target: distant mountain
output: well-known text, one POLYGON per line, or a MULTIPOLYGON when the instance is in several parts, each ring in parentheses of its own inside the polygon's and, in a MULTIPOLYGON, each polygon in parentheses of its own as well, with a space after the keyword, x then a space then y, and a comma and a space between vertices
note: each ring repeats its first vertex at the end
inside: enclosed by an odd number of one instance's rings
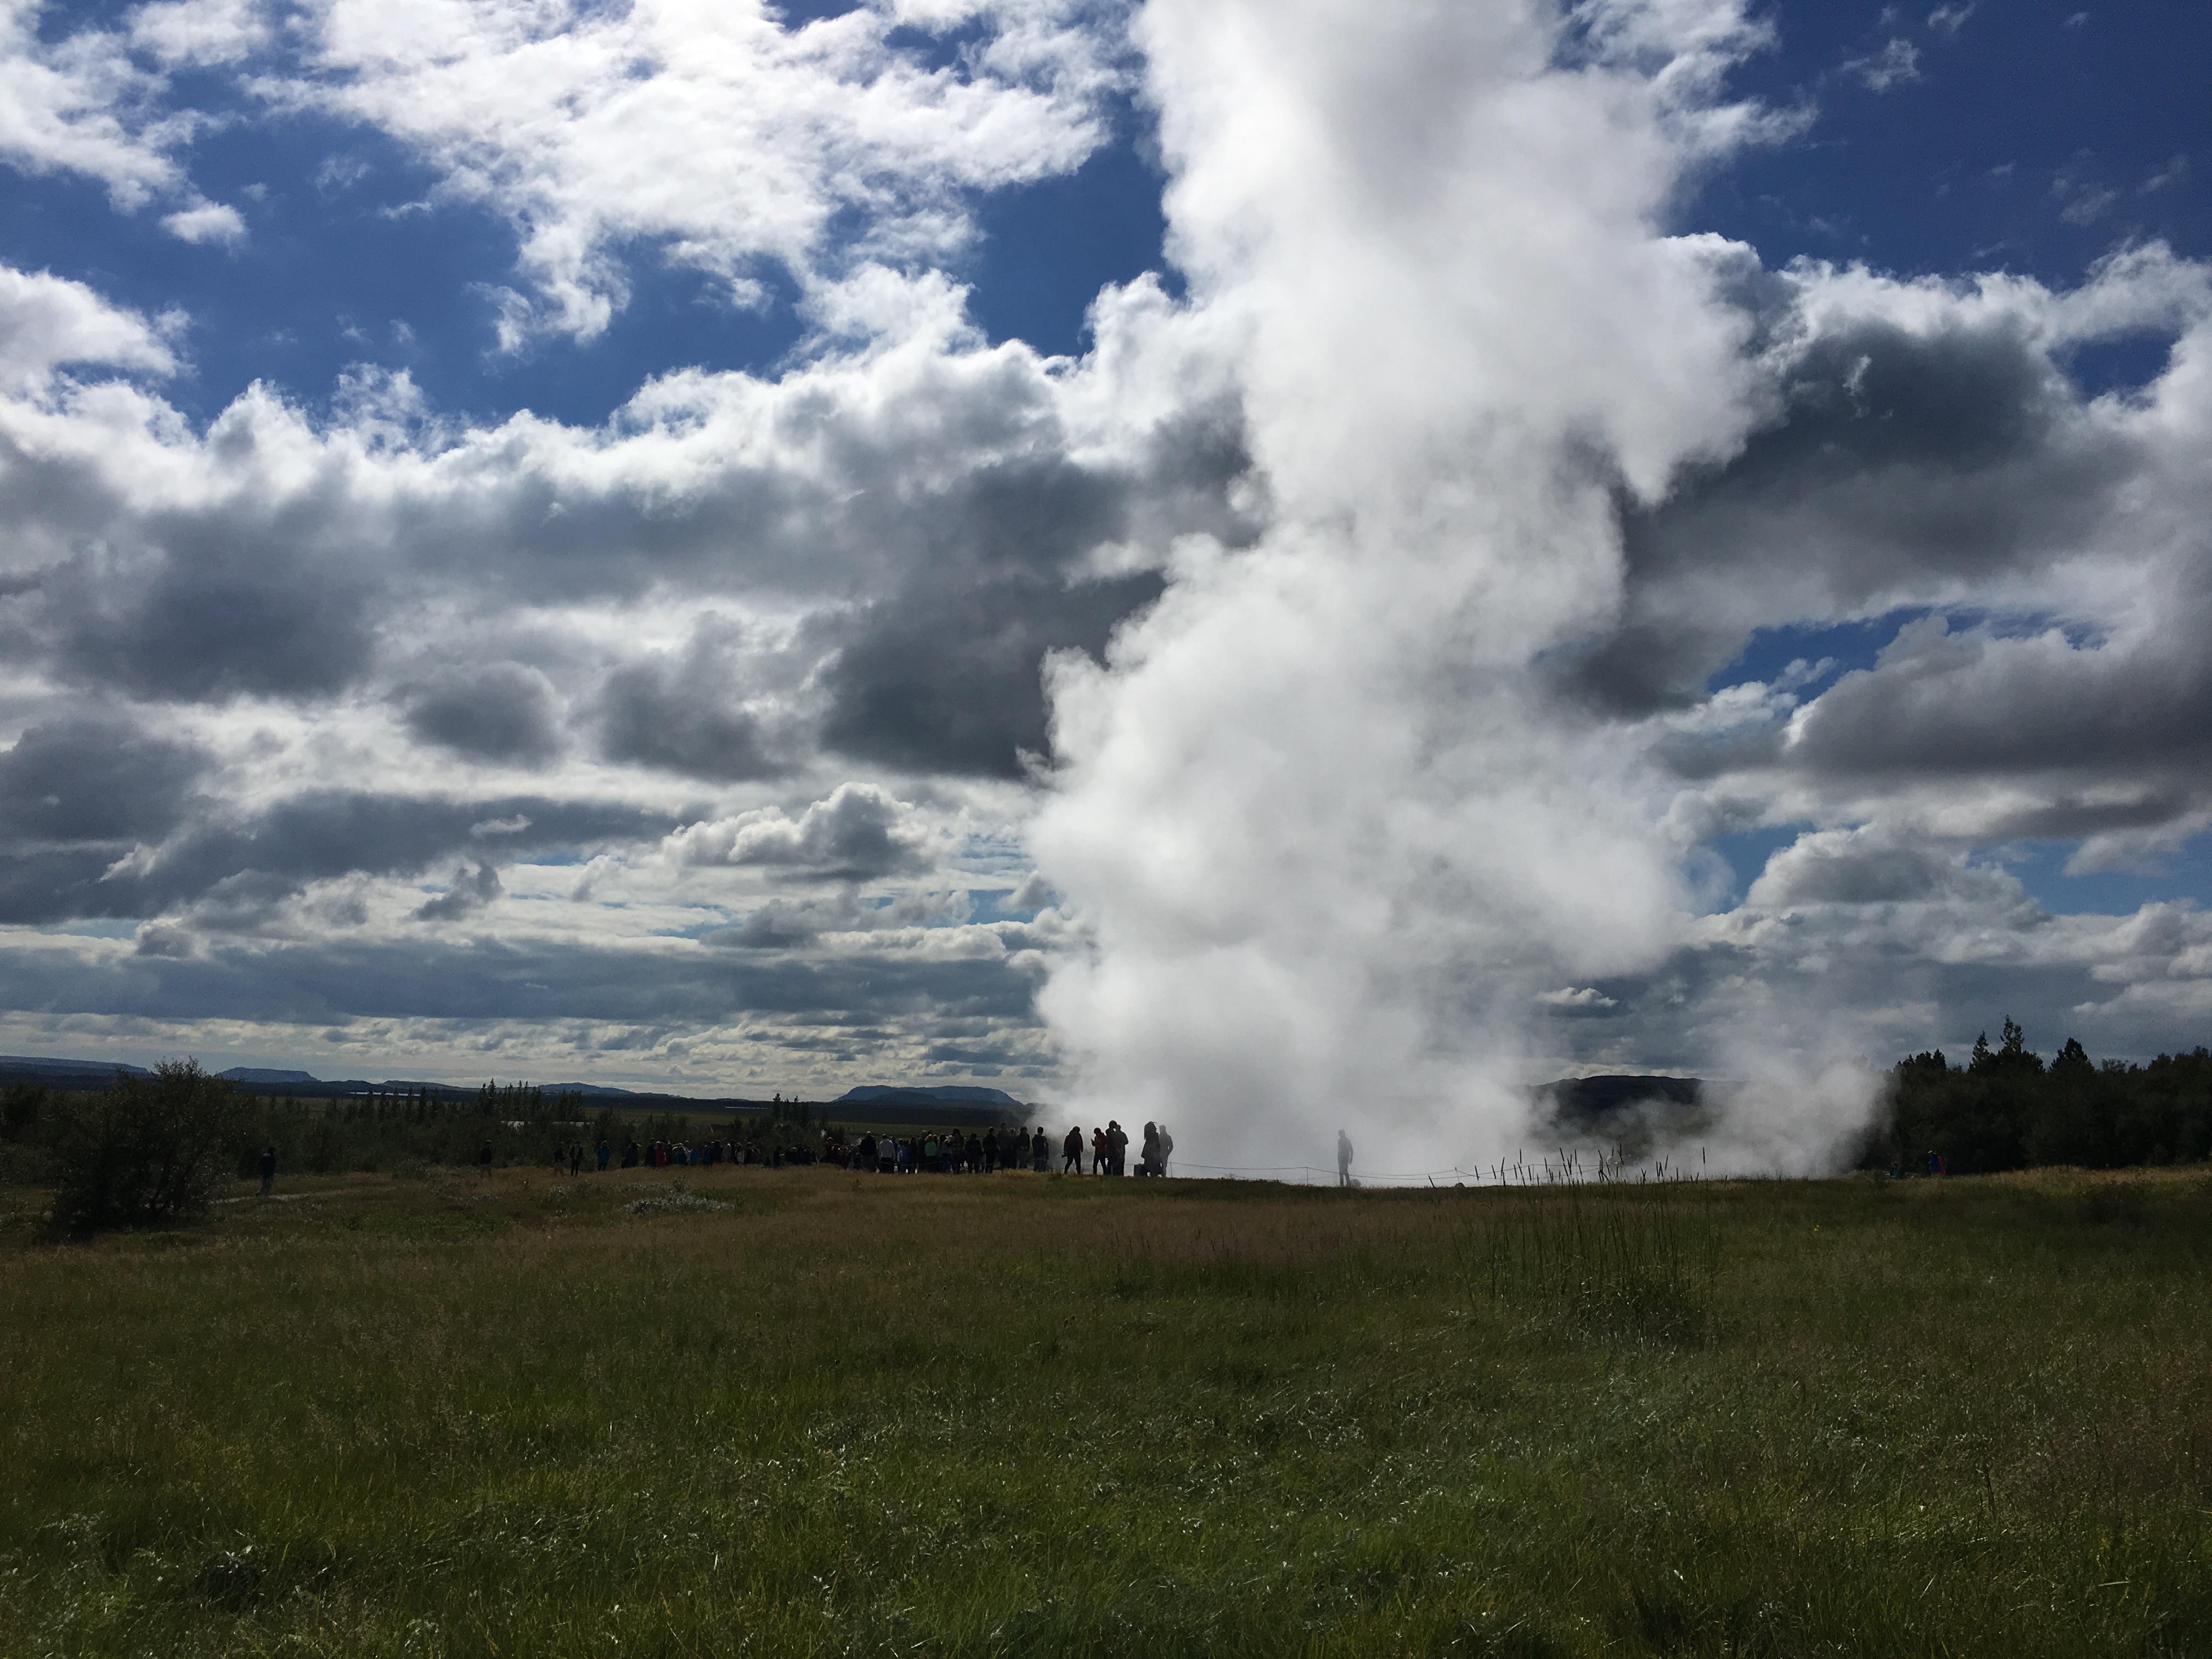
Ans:
MULTIPOLYGON (((305 1071, 236 1066, 216 1074, 229 1081, 262 1085, 299 1085, 337 1087, 364 1092, 373 1090, 386 1091, 426 1090, 451 1095, 473 1091, 470 1085, 409 1079, 386 1079, 377 1085, 364 1079, 325 1080, 305 1071)), ((589 1097, 634 1097, 635 1091, 608 1086, 572 1082, 540 1085, 546 1096, 576 1093, 589 1097)))
POLYGON ((151 1075, 145 1068, 112 1061, 92 1061, 49 1057, 0 1056, 0 1075, 46 1079, 67 1079, 103 1082, 118 1071, 138 1076, 151 1075))
POLYGON ((963 1085, 921 1088, 866 1085, 850 1089, 832 1103, 931 1105, 975 1103, 1023 1108, 1024 1103, 1000 1090, 963 1085))

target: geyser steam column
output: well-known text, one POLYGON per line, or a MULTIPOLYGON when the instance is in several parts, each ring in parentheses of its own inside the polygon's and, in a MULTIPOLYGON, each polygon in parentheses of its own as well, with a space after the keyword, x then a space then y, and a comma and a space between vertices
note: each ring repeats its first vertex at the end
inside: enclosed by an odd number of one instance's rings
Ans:
POLYGON ((1234 354, 1269 532, 1252 550, 1184 544, 1161 603, 1118 639, 1107 669, 1067 659, 1049 671, 1062 778, 1034 829, 1040 864, 1092 943, 1054 968, 1042 1000, 1097 1115, 1169 1120, 1195 1162, 1326 1164, 1337 1123, 1351 1121, 1368 1169, 1429 1168, 1511 1149, 1523 1108, 1510 1085, 1544 988, 1651 964, 1681 933, 1679 854, 1656 827, 1665 796, 1631 747, 1545 694, 1536 656, 1601 624, 1618 601, 1617 491, 1652 498, 1684 459, 1729 453, 1750 418, 1744 320, 1717 295, 1748 252, 1713 239, 1668 239, 1656 219, 1683 167, 1756 120, 1711 101, 1721 70, 1751 37, 1734 4, 1550 6, 1456 0, 1386 7, 1262 0, 1165 0, 1139 21, 1169 167, 1170 255, 1188 276, 1188 325, 1234 354))

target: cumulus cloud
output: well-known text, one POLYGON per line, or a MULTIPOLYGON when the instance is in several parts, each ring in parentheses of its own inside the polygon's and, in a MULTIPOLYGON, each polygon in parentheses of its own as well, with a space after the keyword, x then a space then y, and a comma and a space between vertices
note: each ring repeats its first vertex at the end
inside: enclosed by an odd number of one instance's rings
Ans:
POLYGON ((67 365, 98 366, 165 376, 175 372, 179 364, 161 326, 139 314, 109 303, 85 284, 46 273, 28 273, 0 264, 0 381, 18 392, 41 389, 53 369, 67 365))
POLYGON ((236 244, 246 237, 245 220, 235 208, 223 204, 203 203, 166 215, 161 221, 163 228, 178 239, 191 244, 213 243, 236 244))
POLYGON ((480 759, 537 764, 552 757, 561 745, 557 700, 544 672, 512 660, 453 671, 411 691, 404 719, 410 731, 422 739, 480 759))
POLYGON ((415 920, 427 921, 452 921, 471 916, 500 897, 504 890, 496 870, 488 863, 479 864, 471 873, 465 865, 456 870, 447 890, 422 904, 414 913, 415 920))
POLYGON ((522 269, 540 302, 517 306, 502 328, 510 345, 540 326, 587 337, 599 333, 628 296, 621 250, 641 240, 659 245, 669 258, 720 277, 737 303, 758 304, 776 270, 809 287, 876 258, 898 264, 950 255, 971 236, 963 193, 1073 171, 1105 136, 1098 103, 1120 81, 1117 43, 1085 7, 1068 3, 862 7, 790 29, 760 0, 702 7, 547 7, 517 0, 431 0, 399 13, 372 0, 321 0, 304 10, 313 41, 308 70, 280 88, 289 104, 337 112, 376 126, 416 149, 442 177, 447 194, 489 204, 515 225, 522 269), (951 62, 933 62, 928 40, 971 29, 975 34, 951 62), (860 220, 861 235, 831 235, 842 215, 860 220))
POLYGON ((0 830, 15 842, 108 844, 159 838, 182 819, 193 786, 208 769, 211 758, 192 744, 149 734, 124 717, 87 713, 30 726, 0 757, 0 830))
POLYGON ((774 777, 789 769, 789 763, 778 751, 774 709, 747 705, 732 647, 710 631, 702 631, 686 652, 629 663, 610 674, 600 696, 601 751, 610 759, 653 767, 690 776, 728 781, 774 777))
POLYGON ((845 783, 793 818, 775 807, 688 826, 667 839, 666 848, 681 863, 697 866, 766 866, 787 869, 818 878, 860 880, 927 869, 931 860, 931 833, 916 809, 871 784, 845 783))

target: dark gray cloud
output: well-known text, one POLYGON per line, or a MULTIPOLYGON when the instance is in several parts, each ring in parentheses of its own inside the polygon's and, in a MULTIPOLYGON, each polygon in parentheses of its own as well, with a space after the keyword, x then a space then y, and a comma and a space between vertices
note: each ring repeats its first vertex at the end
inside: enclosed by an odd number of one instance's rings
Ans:
POLYGON ((2079 647, 2051 633, 2026 639, 1950 633, 1941 617, 1911 625, 1883 652, 1874 670, 1845 675, 1808 710, 1790 755, 1790 764, 1828 774, 1956 775, 2126 769, 2150 778, 2177 767, 2202 774, 2212 764, 2212 639, 2202 606, 2190 604, 2168 615, 2154 638, 2079 647))
POLYGON ((534 764, 550 759, 561 747, 558 711, 551 686, 540 671, 517 662, 507 661, 446 672, 428 684, 409 688, 405 724, 416 737, 478 759, 534 764))
POLYGON ((83 714, 42 722, 26 728, 12 749, 0 754, 0 828, 11 839, 52 842, 100 842, 159 838, 180 821, 191 789, 209 766, 209 757, 196 745, 152 736, 120 716, 83 714))
POLYGON ((448 921, 464 919, 483 910, 503 894, 503 887, 496 871, 489 863, 479 863, 472 872, 465 865, 457 869, 446 892, 424 902, 413 914, 416 920, 422 921, 448 921))
POLYGON ((477 936, 461 945, 431 933, 404 941, 334 939, 307 943, 210 939, 196 956, 147 955, 94 963, 68 946, 29 945, 0 957, 0 1006, 149 1018, 217 1018, 313 1025, 364 1018, 475 1021, 571 1019, 665 1025, 715 1024, 749 1013, 779 1017, 833 1014, 876 1025, 911 1018, 1030 1023, 1035 976, 995 957, 934 960, 897 952, 788 957, 676 946, 653 953, 568 941, 528 942, 477 936))
POLYGON ((336 691, 357 679, 372 659, 376 615, 372 590, 357 560, 315 557, 311 549, 270 543, 281 526, 255 532, 210 520, 170 525, 166 540, 133 556, 82 552, 42 580, 37 625, 55 673, 68 681, 122 691, 144 700, 217 701, 244 694, 311 698, 336 691))
POLYGON ((1049 745, 1040 665, 1048 651, 1073 648, 1100 655, 1115 624, 1156 599, 1164 586, 1158 575, 1149 574, 1070 586, 1055 580, 1010 578, 963 588, 935 585, 864 608, 825 630, 837 643, 836 656, 822 679, 832 703, 821 729, 824 744, 845 755, 905 769, 1013 778, 1022 775, 1022 751, 1044 756, 1049 745))
POLYGON ((757 908, 735 927, 714 930, 702 936, 702 943, 720 949, 757 950, 787 949, 811 943, 827 927, 844 919, 824 915, 824 907, 809 904, 794 904, 776 898, 757 908))
POLYGON ((2042 346, 2015 322, 1962 324, 1923 334, 1869 318, 1815 337, 1777 374, 1778 416, 1727 463, 1692 469, 1663 502, 1621 507, 1627 605, 1615 630, 1560 654, 1554 669, 1565 684, 1606 710, 1631 714, 1692 704, 1759 627, 1942 599, 1963 583, 2039 568, 2094 543, 2110 521, 2118 492, 2146 464, 2142 447, 2088 417, 2082 398, 2042 346))
POLYGON ((213 901, 235 926, 295 896, 310 883, 353 874, 412 875, 459 853, 477 851, 475 827, 489 821, 529 821, 501 842, 503 857, 656 838, 676 827, 669 816, 644 808, 520 797, 454 801, 337 791, 307 793, 240 817, 186 823, 154 849, 151 855, 110 875, 113 852, 83 849, 0 855, 0 920, 35 924, 85 918, 146 918, 198 901, 213 901))
POLYGON ((727 782, 777 777, 791 769, 791 760, 775 751, 759 717, 741 705, 742 689, 731 648, 704 633, 684 653, 629 664, 610 675, 600 695, 599 714, 600 750, 605 757, 689 776, 727 782))

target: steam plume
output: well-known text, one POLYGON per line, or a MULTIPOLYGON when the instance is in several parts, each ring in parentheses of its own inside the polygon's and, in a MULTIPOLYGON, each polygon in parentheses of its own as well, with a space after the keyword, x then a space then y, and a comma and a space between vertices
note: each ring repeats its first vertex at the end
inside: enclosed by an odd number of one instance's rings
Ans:
POLYGON ((1744 314, 1723 298, 1748 251, 1657 228, 1686 168, 1758 118, 1710 99, 1721 57, 1751 39, 1735 6, 1441 5, 1358 9, 1271 0, 1167 0, 1147 11, 1142 33, 1170 168, 1170 252, 1189 278, 1190 318, 1236 355, 1270 530, 1249 551, 1186 542, 1160 604, 1121 635, 1106 668, 1069 657, 1050 673, 1060 781, 1033 833, 1042 867, 1090 931, 1093 948, 1055 968, 1042 1003, 1102 1115, 1170 1121, 1192 1159, 1225 1164, 1320 1164, 1337 1124, 1355 1121, 1364 1168, 1424 1169, 1508 1156, 1528 1134, 1520 1085, 1541 1049, 1545 993, 1653 966, 1684 939, 1691 912, 1662 780, 1616 732, 1545 690, 1541 657, 1607 624, 1620 605, 1620 501, 1656 499, 1685 461, 1725 459, 1755 419, 1744 314))

